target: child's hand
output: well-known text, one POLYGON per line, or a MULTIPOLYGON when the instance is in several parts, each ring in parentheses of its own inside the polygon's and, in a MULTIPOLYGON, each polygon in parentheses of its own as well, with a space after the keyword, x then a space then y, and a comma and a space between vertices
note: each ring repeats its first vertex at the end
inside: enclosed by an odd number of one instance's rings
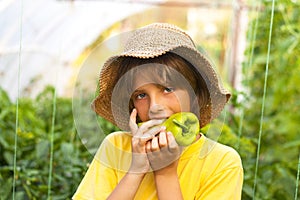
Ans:
POLYGON ((154 137, 152 140, 147 142, 146 146, 146 150, 149 161, 152 168, 155 172, 159 172, 170 170, 174 170, 171 172, 177 173, 177 168, 178 160, 182 151, 183 147, 180 147, 177 143, 172 133, 170 132, 166 132, 165 129, 164 130, 160 132, 158 136, 154 137))
POLYGON ((136 123, 136 120, 137 112, 134 108, 130 116, 130 120, 129 125, 133 136, 132 139, 132 161, 131 166, 129 171, 135 173, 145 173, 149 171, 150 169, 150 164, 147 155, 146 146, 147 142, 151 141, 155 136, 155 135, 161 131, 161 127, 157 126, 163 122, 163 120, 150 120, 139 127, 136 123))

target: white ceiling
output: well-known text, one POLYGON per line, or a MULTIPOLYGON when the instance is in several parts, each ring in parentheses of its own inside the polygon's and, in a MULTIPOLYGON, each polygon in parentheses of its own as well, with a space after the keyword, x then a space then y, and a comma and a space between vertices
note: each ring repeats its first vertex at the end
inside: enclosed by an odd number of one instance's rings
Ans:
MULTIPOLYGON (((27 92, 33 95, 43 89, 45 85, 50 84, 55 86, 64 85, 71 74, 71 64, 81 53, 90 44, 106 29, 116 22, 125 18, 128 16, 141 11, 150 7, 150 4, 141 4, 130 2, 125 3, 110 1, 65 1, 43 0, 1 0, 0 6, 0 87, 4 88, 9 94, 12 100, 18 96, 18 79, 20 87, 20 95, 26 95, 26 89, 35 90, 27 92), (39 84, 33 88, 30 88, 33 79, 40 79, 39 84)), ((57 87, 58 94, 63 93, 63 88, 57 87)))

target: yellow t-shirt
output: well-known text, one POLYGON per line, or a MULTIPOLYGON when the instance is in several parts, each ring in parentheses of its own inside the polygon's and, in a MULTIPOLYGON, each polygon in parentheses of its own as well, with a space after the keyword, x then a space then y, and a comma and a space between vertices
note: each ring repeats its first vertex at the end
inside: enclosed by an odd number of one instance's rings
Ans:
MULTIPOLYGON (((208 200, 237 200, 241 199, 241 195, 243 180, 243 170, 240 157, 236 151, 232 148, 213 141, 202 135, 200 139, 191 145, 185 148, 180 157, 177 170, 182 194, 185 200, 199 199, 208 200)), ((125 174, 131 163, 131 134, 124 132, 116 132, 107 136, 101 145, 87 172, 73 197, 74 200, 99 200, 106 199, 120 181, 125 174)), ((158 199, 156 193, 155 183, 153 173, 149 172, 145 176, 135 196, 135 200, 154 200, 158 199)))

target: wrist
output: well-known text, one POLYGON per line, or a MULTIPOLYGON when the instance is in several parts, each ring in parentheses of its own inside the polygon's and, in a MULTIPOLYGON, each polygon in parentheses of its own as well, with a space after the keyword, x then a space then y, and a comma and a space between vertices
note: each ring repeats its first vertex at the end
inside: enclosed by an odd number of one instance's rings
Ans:
POLYGON ((163 175, 163 176, 167 175, 171 176, 174 175, 172 176, 177 176, 177 167, 178 162, 173 162, 173 163, 166 167, 154 171, 154 175, 163 175))
POLYGON ((165 168, 158 170, 154 171, 154 176, 170 177, 174 177, 176 176, 177 178, 177 169, 175 168, 165 168))
POLYGON ((144 176, 148 171, 149 173, 149 167, 144 166, 142 167, 143 166, 137 167, 139 166, 132 165, 129 169, 127 173, 128 174, 130 174, 138 176, 144 176))
POLYGON ((157 193, 159 198, 157 199, 183 199, 180 186, 179 178, 176 171, 172 170, 172 171, 165 172, 167 171, 158 171, 154 172, 155 186, 156 184, 157 193))
POLYGON ((126 182, 131 184, 131 186, 128 185, 128 187, 136 187, 133 185, 139 185, 141 183, 145 176, 145 174, 141 173, 137 173, 127 172, 125 176, 122 178, 127 181, 126 182))

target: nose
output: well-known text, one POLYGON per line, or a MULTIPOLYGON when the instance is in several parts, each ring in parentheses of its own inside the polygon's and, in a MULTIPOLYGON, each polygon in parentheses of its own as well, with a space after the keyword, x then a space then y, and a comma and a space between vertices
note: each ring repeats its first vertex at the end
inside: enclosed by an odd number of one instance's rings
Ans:
POLYGON ((149 114, 151 116, 153 116, 153 114, 159 114, 163 112, 164 110, 164 105, 162 99, 155 95, 152 95, 150 99, 150 103, 149 114))
POLYGON ((153 114, 160 113, 164 111, 164 107, 163 106, 159 104, 154 104, 156 105, 151 105, 149 111, 152 115, 153 114))

